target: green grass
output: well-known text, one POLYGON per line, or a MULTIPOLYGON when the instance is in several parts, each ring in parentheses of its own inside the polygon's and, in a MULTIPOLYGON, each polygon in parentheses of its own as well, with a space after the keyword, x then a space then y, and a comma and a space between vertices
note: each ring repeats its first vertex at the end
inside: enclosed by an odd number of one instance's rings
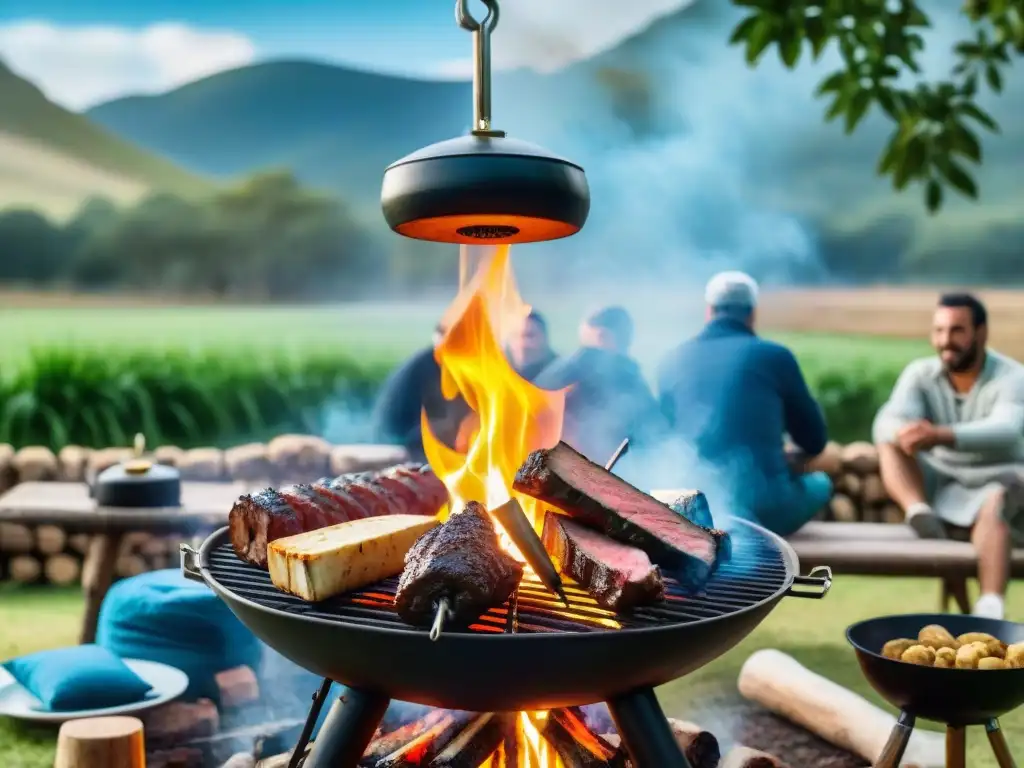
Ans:
MULTIPOLYGON (((767 620, 738 646, 714 662, 690 676, 660 689, 659 693, 668 715, 700 718, 694 707, 707 697, 735 693, 737 676, 744 661, 757 649, 775 648, 792 655, 812 670, 867 697, 876 704, 883 704, 864 682, 844 635, 846 626, 862 619, 893 613, 933 611, 937 602, 938 586, 935 580, 865 578, 838 576, 832 590, 823 601, 784 599, 767 620)), ((0 588, 0 659, 75 643, 83 605, 78 590, 47 588, 0 588)), ((4 768, 51 768, 55 741, 54 729, 30 728, 0 718, 0 753, 4 768)), ((990 750, 980 732, 969 737, 968 765, 974 768, 996 768, 990 750)), ((1024 744, 1024 709, 1001 720, 1009 744, 1024 744)), ((1014 584, 1008 596, 1008 612, 1011 618, 1024 618, 1024 585, 1014 584)))

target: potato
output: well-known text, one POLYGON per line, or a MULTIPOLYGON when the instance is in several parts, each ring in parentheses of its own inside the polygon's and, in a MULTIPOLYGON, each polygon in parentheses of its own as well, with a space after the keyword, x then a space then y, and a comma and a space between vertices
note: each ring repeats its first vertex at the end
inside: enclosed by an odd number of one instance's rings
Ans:
POLYGON ((959 669, 976 669, 979 661, 982 657, 977 645, 967 644, 960 647, 956 654, 955 663, 955 667, 959 669))
POLYGON ((914 645, 907 649, 901 656, 901 661, 924 666, 932 666, 935 660, 935 651, 927 646, 919 645, 914 645))
POLYGON ((963 634, 956 639, 963 645, 980 642, 985 644, 988 649, 988 655, 1001 658, 1005 656, 1006 645, 997 638, 987 633, 975 632, 963 634))
POLYGON ((968 644, 977 650, 979 658, 985 658, 993 655, 990 650, 990 646, 986 643, 981 641, 975 641, 968 644))
POLYGON ((1008 668, 1006 662, 1001 658, 990 656, 979 660, 977 668, 980 670, 993 669, 1004 669, 1008 668))
POLYGON ((882 648, 882 655, 889 659, 899 660, 905 651, 909 648, 919 643, 915 640, 903 638, 901 639, 895 639, 888 642, 882 648))
POLYGON ((928 625, 920 630, 918 637, 920 644, 936 649, 947 647, 957 650, 961 644, 947 629, 939 625, 928 625))
POLYGON ((954 668, 957 651, 951 647, 937 649, 935 657, 934 666, 938 668, 954 668))
POLYGON ((1005 660, 1010 668, 1024 668, 1024 642, 1012 644, 1008 646, 1005 655, 1005 660))

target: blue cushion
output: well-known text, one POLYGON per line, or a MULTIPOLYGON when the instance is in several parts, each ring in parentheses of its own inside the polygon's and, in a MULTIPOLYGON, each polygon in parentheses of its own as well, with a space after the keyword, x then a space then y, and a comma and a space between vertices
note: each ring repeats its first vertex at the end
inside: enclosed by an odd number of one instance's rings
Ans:
POLYGON ((116 655, 96 645, 82 645, 40 652, 4 662, 2 666, 26 689, 41 701, 43 710, 57 711, 87 710, 118 706, 142 701, 151 690, 151 686, 136 674, 116 655))
POLYGON ((164 663, 184 671, 190 679, 185 698, 209 697, 217 701, 219 693, 214 677, 218 672, 242 665, 258 670, 262 653, 262 644, 231 612, 214 592, 204 585, 185 579, 176 568, 151 572, 122 580, 113 585, 104 599, 98 621, 96 643, 125 658, 136 658, 164 663))

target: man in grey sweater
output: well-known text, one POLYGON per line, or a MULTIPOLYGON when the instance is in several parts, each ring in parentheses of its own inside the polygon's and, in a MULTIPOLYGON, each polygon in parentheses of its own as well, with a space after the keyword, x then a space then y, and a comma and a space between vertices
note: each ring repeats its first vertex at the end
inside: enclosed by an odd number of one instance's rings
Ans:
POLYGON ((988 324, 986 308, 970 294, 943 294, 934 313, 931 341, 939 357, 915 360, 902 372, 887 403, 878 412, 873 427, 874 442, 878 445, 882 479, 890 497, 905 510, 909 524, 922 538, 969 538, 978 552, 980 593, 973 613, 994 618, 1003 618, 1010 546, 1024 546, 1024 365, 986 348, 988 324))

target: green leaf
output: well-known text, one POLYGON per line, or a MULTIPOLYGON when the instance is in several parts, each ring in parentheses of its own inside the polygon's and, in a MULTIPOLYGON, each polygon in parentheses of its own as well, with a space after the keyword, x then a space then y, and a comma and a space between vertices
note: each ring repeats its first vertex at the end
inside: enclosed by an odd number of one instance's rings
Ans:
POLYGON ((982 152, 979 140, 970 130, 960 123, 953 123, 946 129, 952 151, 962 155, 974 162, 980 163, 982 159, 982 152))
POLYGON ((911 180, 921 176, 925 168, 925 163, 927 156, 927 145, 920 133, 909 138, 905 143, 902 151, 898 158, 893 170, 893 183, 896 190, 902 190, 911 180))
POLYGON ((854 93, 851 99, 846 113, 845 130, 847 134, 852 133, 856 127, 864 117, 871 103, 871 92, 867 90, 861 89, 854 93))
POLYGON ((730 36, 729 43, 734 45, 747 40, 756 26, 760 22, 760 17, 756 15, 752 15, 747 17, 737 25, 730 36))
POLYGON ((756 64, 758 60, 769 45, 777 39, 778 30, 772 18, 764 16, 759 16, 747 36, 746 62, 750 65, 756 64))
POLYGON ((798 63, 802 51, 803 39, 802 30, 798 29, 785 29, 779 41, 779 55, 780 59, 787 68, 792 69, 798 63))
POLYGON ((941 185, 936 179, 931 179, 926 183, 925 196, 926 206, 928 211, 932 213, 936 212, 942 206, 943 190, 941 185))
POLYGON ((838 92, 844 89, 849 78, 849 72, 842 70, 833 73, 819 84, 816 89, 815 95, 819 97, 827 93, 834 92, 838 92))
POLYGON ((971 118, 986 128, 991 132, 996 133, 1000 132, 999 126, 992 118, 992 117, 971 102, 961 102, 956 106, 956 111, 963 115, 971 118))
POLYGON ((956 189, 966 196, 972 199, 976 199, 978 194, 977 188, 975 182, 967 172, 950 158, 942 158, 940 161, 936 162, 936 166, 945 179, 956 189))
POLYGON ((1001 92, 1003 86, 1001 73, 996 65, 990 64, 986 67, 985 74, 986 82, 991 89, 997 93, 1001 92))
POLYGON ((807 38, 811 45, 813 58, 817 59, 826 48, 831 38, 824 20, 821 16, 812 16, 805 19, 805 33, 807 38))
POLYGON ((832 103, 825 113, 825 118, 826 122, 830 122, 845 112, 849 107, 852 94, 848 91, 842 91, 837 93, 832 103))

